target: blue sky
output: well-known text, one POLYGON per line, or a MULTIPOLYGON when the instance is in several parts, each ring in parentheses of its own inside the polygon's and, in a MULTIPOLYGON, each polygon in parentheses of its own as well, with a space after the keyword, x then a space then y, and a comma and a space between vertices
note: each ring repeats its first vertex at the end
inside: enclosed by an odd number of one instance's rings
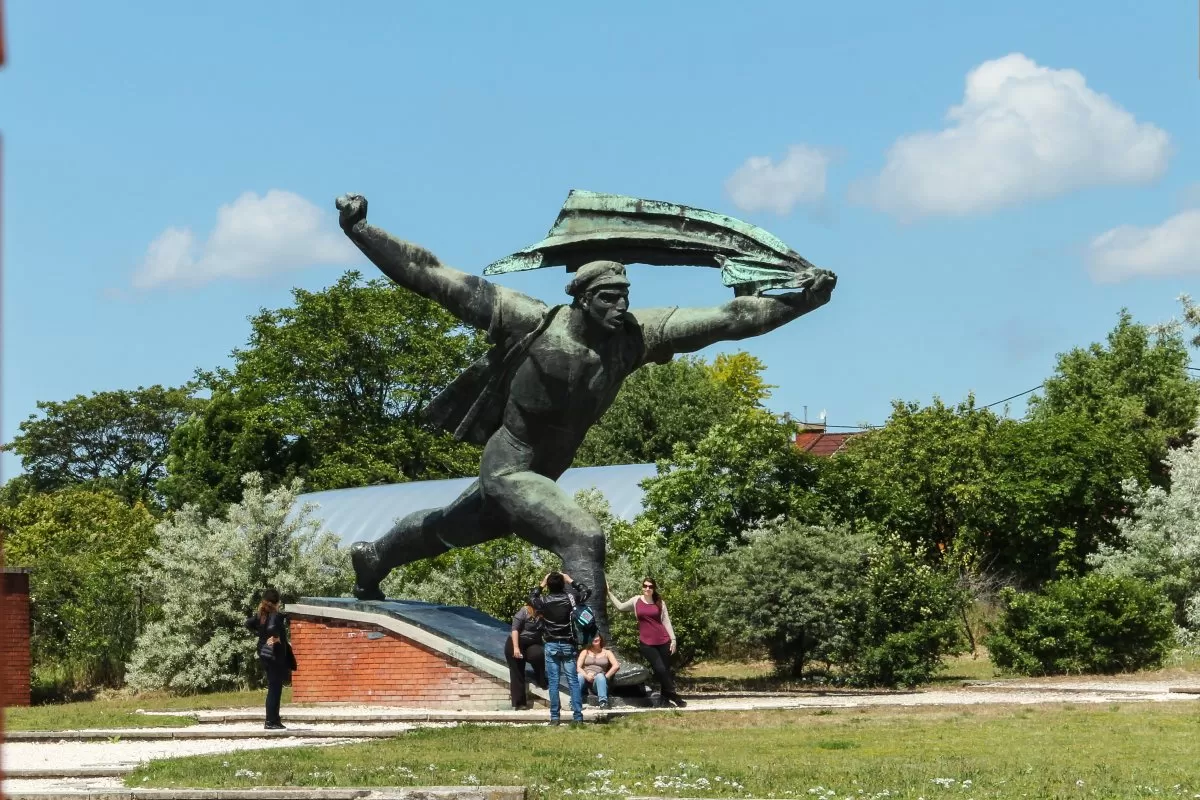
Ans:
MULTIPOLYGON (((1103 338, 1125 305, 1143 322, 1177 317, 1180 292, 1200 295, 1200 62, 1196 3, 1107 2, 905 3, 686 2, 576 4, 248 3, 58 2, 7 0, 7 65, 0 73, 0 131, 3 135, 3 436, 7 441, 38 401, 157 383, 174 385, 221 363, 248 335, 247 317, 260 308, 287 305, 291 286, 321 289, 358 262, 335 234, 334 196, 352 190, 370 198, 372 222, 433 249, 444 262, 472 271, 543 237, 571 187, 626 194, 714 209, 761 225, 840 278, 832 303, 810 316, 743 346, 766 361, 775 411, 827 413, 830 424, 882 423, 893 399, 958 401, 972 391, 985 404, 1036 385, 1051 371, 1056 353, 1103 338)), ((716 304, 730 296, 713 270, 634 267, 634 305, 716 304)), ((503 279, 546 300, 562 299, 563 274, 548 270, 503 279)))

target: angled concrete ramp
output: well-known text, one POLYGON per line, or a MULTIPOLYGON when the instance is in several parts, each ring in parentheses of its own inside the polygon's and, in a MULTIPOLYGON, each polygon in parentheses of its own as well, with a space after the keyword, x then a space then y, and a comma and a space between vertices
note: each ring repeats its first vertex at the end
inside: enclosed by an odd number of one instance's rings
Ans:
MULTIPOLYGON (((285 607, 289 616, 325 619, 385 629, 469 667, 507 683, 509 676, 504 654, 504 642, 511 629, 510 624, 468 607, 442 605, 409 600, 362 601, 352 598, 306 598, 285 607)), ((630 664, 631 670, 622 669, 617 678, 624 678, 611 694, 633 698, 642 697, 641 685, 648 673, 642 666, 630 664)), ((569 704, 566 680, 560 681, 564 708, 569 704)), ((530 692, 544 700, 550 699, 545 691, 531 685, 530 692)), ((526 672, 532 682, 532 669, 526 672)))

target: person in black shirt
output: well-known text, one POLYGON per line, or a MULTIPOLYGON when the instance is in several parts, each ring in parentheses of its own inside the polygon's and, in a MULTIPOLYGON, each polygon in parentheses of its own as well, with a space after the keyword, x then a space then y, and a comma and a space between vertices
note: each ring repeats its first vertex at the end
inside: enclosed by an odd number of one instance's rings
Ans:
POLYGON ((537 685, 542 688, 547 688, 543 647, 543 622, 540 614, 529 605, 524 605, 513 618, 511 632, 505 643, 505 656, 510 672, 510 692, 513 709, 520 710, 529 707, 526 689, 526 663, 533 668, 537 685))
POLYGON ((551 572, 531 592, 529 605, 542 615, 546 674, 549 687, 551 725, 558 724, 560 712, 559 683, 561 674, 565 673, 568 681, 573 721, 582 722, 582 703, 579 680, 575 664, 577 652, 571 629, 571 614, 575 605, 585 603, 592 593, 587 587, 572 580, 570 576, 559 572, 551 572))
POLYGON ((287 634, 286 618, 280 610, 280 595, 274 588, 268 588, 263 593, 257 611, 246 619, 245 627, 258 635, 258 658, 267 678, 268 688, 266 698, 265 729, 284 729, 280 714, 280 705, 283 686, 289 672, 296 669, 297 665, 287 634))

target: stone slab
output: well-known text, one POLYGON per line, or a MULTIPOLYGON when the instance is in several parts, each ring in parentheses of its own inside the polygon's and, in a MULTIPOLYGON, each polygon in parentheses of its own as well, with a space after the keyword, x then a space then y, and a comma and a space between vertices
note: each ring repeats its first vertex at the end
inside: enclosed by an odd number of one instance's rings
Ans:
POLYGON ((512 786, 431 786, 427 787, 392 787, 372 789, 310 789, 287 787, 267 787, 245 790, 203 789, 139 789, 55 790, 40 792, 6 793, 5 800, 526 800, 526 787, 512 786))

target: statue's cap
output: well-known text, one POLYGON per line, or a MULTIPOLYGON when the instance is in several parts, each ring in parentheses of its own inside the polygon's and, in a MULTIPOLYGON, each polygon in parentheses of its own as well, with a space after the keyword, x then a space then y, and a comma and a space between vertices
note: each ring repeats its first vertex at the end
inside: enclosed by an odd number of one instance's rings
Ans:
POLYGON ((565 290, 568 295, 576 297, 593 289, 603 286, 620 286, 627 287, 631 284, 626 275, 625 266, 619 262, 611 261, 594 261, 584 265, 579 268, 565 290))

